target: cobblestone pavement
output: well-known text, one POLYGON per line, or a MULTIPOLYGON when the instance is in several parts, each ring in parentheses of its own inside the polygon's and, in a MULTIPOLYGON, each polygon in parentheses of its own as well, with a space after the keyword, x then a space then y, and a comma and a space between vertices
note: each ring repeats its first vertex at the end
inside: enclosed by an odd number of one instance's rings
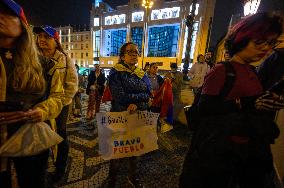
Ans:
MULTIPOLYGON (((108 183, 108 179, 109 161, 105 161, 98 155, 98 145, 97 128, 94 120, 92 121, 87 121, 83 118, 77 120, 77 121, 69 123, 67 129, 68 139, 70 146, 67 170, 61 181, 55 184, 49 178, 48 187, 75 188, 87 188, 106 187, 108 183)), ((138 164, 139 177, 146 188, 154 188, 165 187, 173 188, 178 187, 178 181, 185 155, 188 149, 190 138, 190 134, 184 125, 174 125, 174 130, 160 135, 158 140, 159 150, 157 150, 140 157, 138 164)), ((126 188, 131 187, 127 182, 127 169, 120 169, 116 187, 126 188)), ((50 158, 48 172, 54 171, 54 167, 50 158)), ((108 105, 101 105, 101 111, 108 111, 110 106, 108 105)), ((86 105, 83 110, 85 111, 86 105)))

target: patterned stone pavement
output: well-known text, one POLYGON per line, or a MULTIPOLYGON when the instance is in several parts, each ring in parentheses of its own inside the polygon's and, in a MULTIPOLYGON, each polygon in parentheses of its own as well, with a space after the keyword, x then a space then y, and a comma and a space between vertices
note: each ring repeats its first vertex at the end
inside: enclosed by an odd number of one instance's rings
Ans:
MULTIPOLYGON (((97 129, 95 121, 86 121, 83 117, 82 119, 69 123, 67 129, 68 135, 68 139, 70 146, 68 164, 66 172, 61 181, 55 184, 48 177, 48 187, 73 188, 93 188, 106 187, 108 183, 108 179, 109 161, 105 161, 98 155, 98 146, 97 129)), ((178 187, 178 180, 185 155, 188 149, 190 138, 190 134, 184 125, 174 125, 174 130, 164 134, 159 134, 159 150, 157 150, 140 157, 138 164, 139 177, 146 188, 152 188, 166 187, 173 188, 178 187)), ((119 170, 118 180, 116 187, 126 188, 131 187, 127 182, 127 171, 124 167, 119 170)), ((101 111, 108 111, 110 107, 108 103, 101 105, 101 111)), ((50 158, 48 172, 54 171, 54 167, 51 159, 50 158)), ((85 104, 84 107, 83 111, 87 110, 85 104)))

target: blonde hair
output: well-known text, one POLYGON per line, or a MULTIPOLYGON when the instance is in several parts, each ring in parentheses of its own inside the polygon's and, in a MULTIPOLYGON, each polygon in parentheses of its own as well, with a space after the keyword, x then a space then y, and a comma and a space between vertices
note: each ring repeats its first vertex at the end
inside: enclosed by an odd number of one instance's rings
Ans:
POLYGON ((22 28, 23 30, 21 35, 18 39, 16 44, 15 65, 13 76, 13 88, 17 91, 28 93, 37 93, 42 94, 45 90, 46 84, 43 73, 42 67, 39 61, 38 53, 31 28, 27 24, 22 23, 22 28))

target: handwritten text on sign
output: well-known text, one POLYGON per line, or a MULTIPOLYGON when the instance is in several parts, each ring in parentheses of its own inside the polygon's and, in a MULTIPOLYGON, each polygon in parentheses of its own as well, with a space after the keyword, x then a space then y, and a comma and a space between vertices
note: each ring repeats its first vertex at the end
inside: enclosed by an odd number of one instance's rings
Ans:
POLYGON ((104 159, 113 159, 126 157, 139 156, 154 150, 158 149, 156 127, 159 114, 145 111, 138 111, 132 115, 127 112, 115 112, 97 113, 97 119, 99 139, 99 151, 104 159))

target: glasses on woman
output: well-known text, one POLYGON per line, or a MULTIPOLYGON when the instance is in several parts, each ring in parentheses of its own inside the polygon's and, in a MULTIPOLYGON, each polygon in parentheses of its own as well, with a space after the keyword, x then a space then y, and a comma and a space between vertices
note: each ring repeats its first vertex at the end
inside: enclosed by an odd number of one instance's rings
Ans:
POLYGON ((275 47, 281 43, 279 40, 275 39, 271 40, 255 40, 254 43, 257 47, 263 47, 267 45, 270 47, 274 48, 275 47))
POLYGON ((131 55, 129 56, 133 56, 136 55, 134 56, 138 55, 139 55, 139 54, 138 50, 126 50, 126 54, 131 55))

